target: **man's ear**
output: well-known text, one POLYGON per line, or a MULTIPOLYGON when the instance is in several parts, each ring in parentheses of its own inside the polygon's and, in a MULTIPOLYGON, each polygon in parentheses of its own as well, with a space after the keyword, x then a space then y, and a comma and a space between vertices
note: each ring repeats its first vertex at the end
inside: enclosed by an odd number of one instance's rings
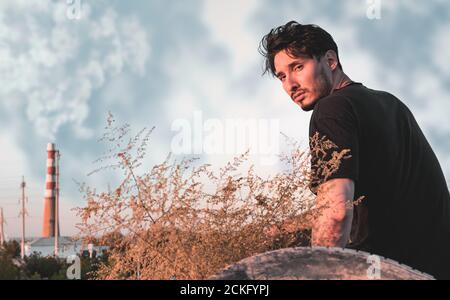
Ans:
POLYGON ((325 58, 327 63, 329 66, 331 70, 331 71, 335 71, 339 64, 336 52, 333 50, 328 50, 325 54, 325 58))

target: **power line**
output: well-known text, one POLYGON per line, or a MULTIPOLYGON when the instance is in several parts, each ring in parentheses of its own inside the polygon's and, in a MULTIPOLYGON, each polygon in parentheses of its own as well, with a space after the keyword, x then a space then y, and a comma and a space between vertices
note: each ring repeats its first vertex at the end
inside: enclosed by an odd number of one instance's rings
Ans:
MULTIPOLYGON (((25 190, 26 184, 23 176, 21 185, 22 191, 22 197, 21 201, 22 207, 20 214, 22 217, 22 230, 21 249, 21 258, 24 259, 25 253, 25 218, 27 214, 27 212, 25 206, 25 190)), ((27 200, 28 202, 28 197, 27 200)))
POLYGON ((4 208, 0 207, 0 247, 3 247, 5 241, 4 230, 4 224, 6 224, 6 222, 3 215, 3 209, 4 208))

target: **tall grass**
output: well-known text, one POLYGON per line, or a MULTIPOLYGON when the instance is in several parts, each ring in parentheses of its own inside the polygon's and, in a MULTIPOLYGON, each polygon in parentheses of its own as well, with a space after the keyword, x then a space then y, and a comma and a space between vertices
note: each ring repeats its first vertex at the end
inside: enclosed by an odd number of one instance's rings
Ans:
POLYGON ((99 172, 106 168, 123 171, 123 180, 116 188, 98 193, 95 188, 84 185, 79 186, 86 200, 86 206, 77 209, 77 214, 81 217, 80 234, 86 239, 96 238, 98 242, 110 246, 108 262, 101 265, 94 275, 96 279, 205 279, 227 266, 249 256, 271 250, 300 245, 309 245, 312 222, 321 209, 314 206, 314 196, 309 190, 311 185, 332 175, 348 151, 334 152, 331 160, 323 160, 327 152, 337 146, 317 135, 310 140, 311 151, 302 150, 296 142, 286 138, 290 150, 279 157, 288 168, 265 179, 256 174, 252 164, 244 172, 238 171, 248 160, 248 152, 236 157, 219 170, 208 164, 196 165, 194 159, 185 159, 178 162, 169 154, 165 160, 144 172, 137 173, 142 164, 153 129, 144 129, 132 137, 129 125, 116 126, 114 119, 110 114, 102 141, 109 145, 107 154, 98 161, 105 164, 94 172, 99 172), (315 158, 311 167, 311 152, 315 158))

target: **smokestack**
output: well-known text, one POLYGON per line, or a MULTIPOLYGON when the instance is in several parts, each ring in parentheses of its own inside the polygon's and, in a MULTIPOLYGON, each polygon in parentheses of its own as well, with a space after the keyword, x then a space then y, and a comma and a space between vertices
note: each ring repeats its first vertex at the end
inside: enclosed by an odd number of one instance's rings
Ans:
MULTIPOLYGON (((42 234, 43 237, 55 237, 56 206, 56 170, 55 155, 56 151, 55 146, 52 142, 47 145, 47 167, 46 186, 44 202, 44 216, 42 234)), ((58 236, 59 234, 59 228, 58 229, 58 236)), ((59 221, 57 226, 59 227, 59 221)))

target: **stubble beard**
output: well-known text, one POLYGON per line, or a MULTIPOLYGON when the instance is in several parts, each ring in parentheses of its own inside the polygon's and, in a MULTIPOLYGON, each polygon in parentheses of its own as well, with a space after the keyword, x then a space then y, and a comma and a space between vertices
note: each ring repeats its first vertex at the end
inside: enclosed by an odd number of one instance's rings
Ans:
POLYGON ((302 109, 306 112, 313 110, 317 102, 321 99, 325 97, 330 95, 332 90, 332 83, 331 81, 326 75, 323 68, 321 68, 316 82, 316 92, 317 96, 311 103, 306 106, 302 107, 302 109))

